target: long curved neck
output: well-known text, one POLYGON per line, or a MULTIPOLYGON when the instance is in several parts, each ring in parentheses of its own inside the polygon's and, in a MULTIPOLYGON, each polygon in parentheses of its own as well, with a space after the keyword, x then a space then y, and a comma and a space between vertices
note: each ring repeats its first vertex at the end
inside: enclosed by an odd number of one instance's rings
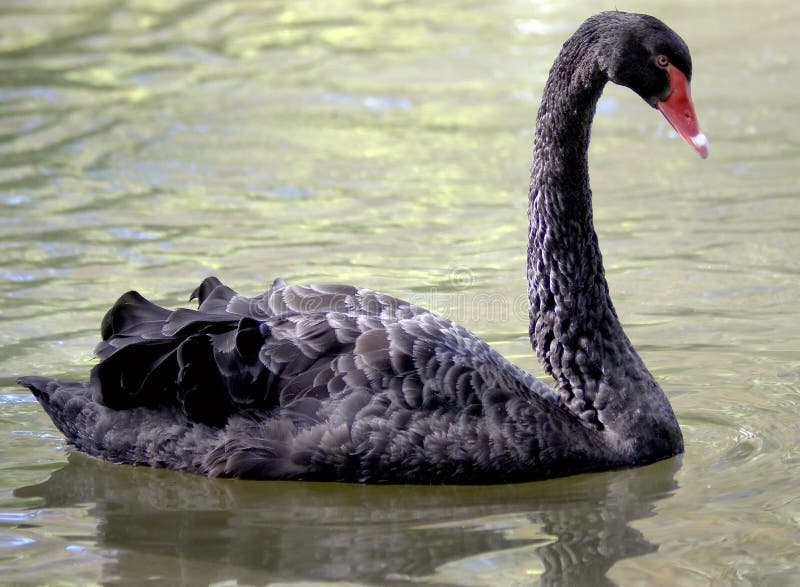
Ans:
POLYGON ((587 157, 592 119, 596 104, 608 79, 601 69, 596 32, 590 29, 577 33, 566 42, 549 75, 537 119, 529 202, 528 290, 530 306, 530 339, 540 361, 556 382, 555 390, 566 407, 588 423, 603 429, 608 428, 627 438, 649 422, 634 422, 631 415, 646 410, 670 430, 669 436, 680 438, 680 433, 667 400, 623 332, 609 295, 596 233, 594 229, 587 157), (654 406, 658 406, 658 414, 652 414, 654 406))
POLYGON ((605 336, 601 329, 616 321, 610 301, 592 216, 591 192, 588 171, 588 151, 591 126, 596 104, 607 80, 600 70, 595 56, 577 34, 565 44, 548 77, 537 118, 529 199, 528 289, 530 313, 530 336, 533 347, 545 369, 557 382, 556 390, 567 405, 579 414, 592 409, 597 384, 602 374, 602 358, 596 356, 597 339, 605 336))

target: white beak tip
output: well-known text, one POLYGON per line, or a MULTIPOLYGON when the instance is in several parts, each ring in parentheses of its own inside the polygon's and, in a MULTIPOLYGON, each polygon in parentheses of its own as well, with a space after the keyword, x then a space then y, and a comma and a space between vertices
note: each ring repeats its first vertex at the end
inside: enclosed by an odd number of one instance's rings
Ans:
POLYGON ((691 141, 696 150, 700 153, 701 157, 705 159, 708 155, 710 148, 710 144, 706 136, 702 132, 690 138, 691 141))

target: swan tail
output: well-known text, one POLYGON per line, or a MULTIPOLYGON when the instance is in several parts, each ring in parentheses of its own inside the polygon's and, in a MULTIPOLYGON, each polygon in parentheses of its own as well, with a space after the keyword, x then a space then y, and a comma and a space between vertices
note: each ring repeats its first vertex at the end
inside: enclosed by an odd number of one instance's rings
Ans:
POLYGON ((18 379, 19 384, 29 389, 56 426, 71 443, 78 443, 82 435, 82 430, 94 428, 94 421, 96 417, 96 405, 92 400, 91 391, 86 384, 74 382, 66 382, 50 378, 37 376, 26 376, 18 379))
POLYGON ((19 378, 18 383, 28 388, 37 399, 53 422, 71 445, 90 455, 114 462, 163 467, 209 475, 209 470, 203 460, 219 443, 221 433, 218 428, 200 425, 192 425, 174 408, 118 410, 111 409, 96 402, 91 387, 84 383, 68 382, 37 376, 19 378))

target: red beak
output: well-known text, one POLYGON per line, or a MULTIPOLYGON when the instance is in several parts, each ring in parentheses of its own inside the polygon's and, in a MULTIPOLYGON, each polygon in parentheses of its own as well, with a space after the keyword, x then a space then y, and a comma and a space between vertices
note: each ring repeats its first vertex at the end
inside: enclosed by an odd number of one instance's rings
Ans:
POLYGON ((656 106, 680 136, 704 158, 708 156, 710 145, 705 135, 700 131, 691 97, 689 81, 681 71, 672 65, 667 65, 667 72, 670 78, 671 90, 669 94, 664 100, 657 102, 656 106))

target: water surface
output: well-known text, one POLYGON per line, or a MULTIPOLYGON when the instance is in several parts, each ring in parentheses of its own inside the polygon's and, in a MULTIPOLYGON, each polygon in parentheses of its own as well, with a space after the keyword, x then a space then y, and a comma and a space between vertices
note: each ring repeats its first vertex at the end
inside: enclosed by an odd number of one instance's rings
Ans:
POLYGON ((414 300, 468 326, 525 369, 542 374, 527 341, 525 282, 526 195, 533 120, 547 70, 565 37, 605 3, 512 0, 424 2, 65 1, 3 2, 0 14, 0 566, 10 583, 123 584, 253 584, 338 581, 365 584, 526 585, 534 584, 785 585, 800 582, 800 450, 800 321, 800 214, 796 188, 800 138, 796 25, 800 12, 793 2, 777 1, 756 10, 743 1, 616 3, 620 10, 648 10, 684 36, 694 56, 693 96, 703 128, 712 140, 712 157, 701 162, 654 112, 628 91, 610 86, 598 108, 591 153, 595 216, 615 305, 632 340, 670 397, 687 439, 685 457, 640 469, 505 487, 415 488, 225 481, 102 463, 72 452, 32 398, 13 381, 28 373, 85 379, 102 315, 117 296, 131 287, 165 305, 179 306, 202 278, 214 273, 244 293, 255 294, 279 275, 290 281, 348 281, 414 300))

